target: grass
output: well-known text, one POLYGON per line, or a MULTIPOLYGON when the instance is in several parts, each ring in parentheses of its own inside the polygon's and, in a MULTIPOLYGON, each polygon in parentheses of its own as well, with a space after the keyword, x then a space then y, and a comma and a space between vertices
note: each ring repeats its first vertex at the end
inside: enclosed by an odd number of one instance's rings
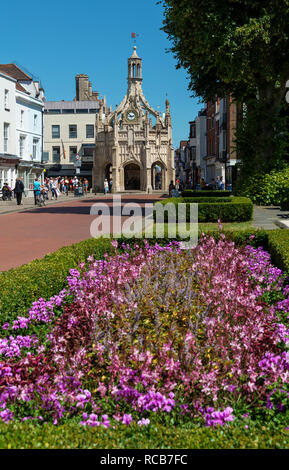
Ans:
MULTIPOLYGON (((222 223, 224 231, 240 231, 253 230, 251 231, 257 230, 252 224, 252 220, 247 222, 226 223, 222 223)), ((218 223, 198 223, 198 231, 203 233, 214 231, 218 231, 219 229, 218 223)), ((174 224, 164 223, 164 233, 167 235, 169 227, 174 228, 174 224)), ((177 226, 180 229, 184 229, 189 230, 191 224, 187 223, 184 223, 177 226)), ((154 224, 154 234, 156 234, 158 224, 154 224)))
POLYGON ((71 421, 57 427, 51 424, 36 425, 32 423, 12 423, 0 425, 0 449, 7 449, 144 449, 285 449, 289 448, 289 431, 286 431, 284 426, 277 426, 265 425, 251 423, 247 429, 242 425, 232 424, 227 427, 208 428, 195 425, 177 426, 152 425, 142 428, 134 424, 129 426, 119 425, 117 429, 91 428, 85 428, 71 421))

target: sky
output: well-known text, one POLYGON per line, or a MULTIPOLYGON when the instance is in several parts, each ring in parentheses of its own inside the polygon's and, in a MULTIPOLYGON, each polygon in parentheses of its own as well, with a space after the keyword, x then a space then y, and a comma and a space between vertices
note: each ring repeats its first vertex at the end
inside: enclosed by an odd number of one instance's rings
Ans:
POLYGON ((175 70, 176 62, 171 52, 166 52, 171 45, 165 33, 161 30, 163 18, 163 7, 154 0, 77 0, 51 0, 47 2, 32 0, 25 2, 17 0, 4 2, 1 6, 0 51, 0 63, 15 63, 40 79, 45 91, 45 96, 48 101, 59 100, 72 100, 75 96, 75 75, 81 73, 88 74, 94 91, 106 96, 107 102, 114 109, 121 101, 127 92, 127 59, 133 52, 134 41, 131 37, 132 31, 139 35, 136 39, 137 53, 143 60, 143 89, 145 97, 154 108, 161 112, 165 112, 166 93, 171 104, 171 111, 173 123, 173 144, 176 149, 181 141, 189 138, 189 121, 194 120, 203 105, 198 98, 191 98, 191 92, 187 90, 189 81, 185 70, 175 70))

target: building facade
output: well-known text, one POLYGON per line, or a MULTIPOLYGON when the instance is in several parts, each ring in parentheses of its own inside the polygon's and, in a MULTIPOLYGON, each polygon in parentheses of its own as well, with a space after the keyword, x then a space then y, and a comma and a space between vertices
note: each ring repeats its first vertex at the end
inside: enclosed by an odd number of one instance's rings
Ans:
POLYGON ((206 182, 210 183, 217 178, 222 177, 224 182, 228 185, 232 185, 234 178, 234 172, 235 166, 238 161, 235 146, 235 134, 237 125, 238 113, 237 106, 232 100, 230 95, 212 102, 207 102, 207 144, 206 169, 206 182))
POLYGON ((184 184, 186 183, 187 179, 187 174, 185 170, 187 153, 186 151, 189 141, 180 141, 180 144, 178 149, 176 149, 175 154, 175 170, 176 174, 175 175, 176 179, 178 179, 184 184))
POLYGON ((200 179, 202 178, 206 181, 207 176, 206 171, 206 160, 205 160, 207 153, 207 137, 206 139, 207 131, 207 118, 206 107, 198 113, 198 116, 195 121, 196 125, 196 166, 198 171, 197 176, 198 179, 197 184, 200 183, 200 179))
POLYGON ((0 129, 1 133, 0 144, 0 189, 2 189, 4 183, 7 181, 10 187, 14 188, 19 160, 16 145, 16 122, 15 118, 16 114, 16 102, 15 98, 16 80, 9 76, 1 72, 0 73, 0 129))
POLYGON ((174 151, 172 145, 172 127, 169 101, 166 99, 166 112, 163 116, 152 108, 144 96, 142 89, 142 59, 138 56, 134 47, 133 55, 128 59, 128 87, 126 96, 115 111, 107 113, 102 105, 96 119, 95 157, 93 171, 93 186, 96 191, 103 191, 104 182, 105 178, 112 181, 112 191, 117 192, 141 190, 148 192, 155 190, 167 191, 170 181, 175 179, 174 158, 174 151))
POLYGON ((25 194, 29 196, 33 195, 33 182, 36 177, 41 177, 44 169, 42 162, 43 138, 43 125, 44 91, 39 80, 36 80, 14 64, 0 64, 0 94, 3 98, 3 106, 0 111, 0 125, 3 130, 3 137, 2 150, 0 146, 0 186, 2 187, 5 180, 14 189, 16 177, 23 177, 25 189, 25 194))
POLYGON ((91 82, 89 82, 87 75, 82 74, 76 76, 76 95, 73 101, 46 101, 44 111, 44 145, 43 162, 45 163, 46 175, 50 177, 66 176, 71 177, 75 175, 77 171, 75 165, 77 160, 81 164, 79 176, 88 179, 91 187, 92 181, 92 173, 95 144, 95 126, 96 116, 100 110, 108 112, 106 105, 106 99, 100 100, 98 92, 93 92, 91 82))

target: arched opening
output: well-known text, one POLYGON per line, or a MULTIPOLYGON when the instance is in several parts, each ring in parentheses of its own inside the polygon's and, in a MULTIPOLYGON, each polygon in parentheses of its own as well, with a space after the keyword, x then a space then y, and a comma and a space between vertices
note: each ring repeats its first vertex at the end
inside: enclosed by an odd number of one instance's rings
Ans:
POLYGON ((105 180, 106 178, 109 184, 109 189, 111 192, 112 182, 112 164, 110 163, 105 166, 105 180))
POLYGON ((165 175, 164 168, 162 164, 158 162, 157 162, 152 165, 151 172, 151 181, 152 189, 155 190, 165 190, 165 175))
POLYGON ((137 78, 140 78, 140 64, 137 64, 137 78))
POLYGON ((138 165, 131 163, 133 164, 128 164, 124 169, 125 190, 140 190, 140 168, 138 165))

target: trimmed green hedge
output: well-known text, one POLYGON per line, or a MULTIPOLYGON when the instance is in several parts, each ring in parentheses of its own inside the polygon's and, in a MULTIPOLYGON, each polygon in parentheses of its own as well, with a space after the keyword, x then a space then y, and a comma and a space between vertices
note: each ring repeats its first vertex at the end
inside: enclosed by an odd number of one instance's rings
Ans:
POLYGON ((214 198, 217 197, 229 197, 231 194, 231 192, 227 190, 184 190, 182 193, 182 197, 201 197, 199 198, 208 197, 214 198))
MULTIPOLYGON (((197 198, 172 198, 164 200, 155 204, 155 208, 159 204, 165 205, 171 202, 177 208, 178 204, 182 203, 186 203, 186 219, 188 223, 190 220, 190 203, 198 203, 198 219, 199 223, 206 222, 217 222, 219 218, 223 222, 243 222, 252 220, 253 214, 253 204, 251 200, 247 198, 233 197, 229 201, 221 202, 216 199, 214 202, 199 202, 197 198)), ((164 215, 164 221, 168 222, 168 213, 173 215, 173 211, 167 210, 164 215)), ((156 221, 156 212, 154 212, 154 217, 156 221)))
MULTIPOLYGON (((214 197, 182 197, 182 202, 191 203, 222 203, 220 202, 228 203, 232 202, 233 198, 231 197, 218 197, 217 199, 214 197)), ((178 198, 174 198, 172 199, 176 199, 177 202, 180 199, 178 198)))
POLYGON ((114 429, 110 428, 106 429, 101 427, 93 428, 84 427, 72 422, 57 426, 50 424, 37 425, 33 423, 0 423, 0 449, 120 449, 241 449, 284 449, 289 447, 289 431, 285 431, 285 426, 275 425, 271 423, 264 425, 252 422, 248 423, 248 429, 245 428, 245 423, 233 423, 228 426, 210 427, 201 427, 196 425, 178 426, 171 425, 169 426, 152 424, 147 427, 140 427, 134 424, 129 426, 121 425, 114 429))
POLYGON ((282 230, 278 230, 268 231, 268 251, 270 252, 273 263, 274 264, 285 272, 289 274, 289 230, 284 229, 282 230))

